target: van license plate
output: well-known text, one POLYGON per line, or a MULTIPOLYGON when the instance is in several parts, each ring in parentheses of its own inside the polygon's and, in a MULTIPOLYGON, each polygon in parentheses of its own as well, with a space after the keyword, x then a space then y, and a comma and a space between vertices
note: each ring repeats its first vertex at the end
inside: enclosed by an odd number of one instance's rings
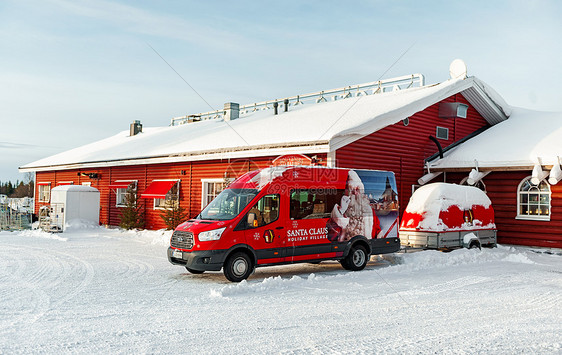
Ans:
POLYGON ((180 251, 175 250, 172 255, 173 257, 178 259, 182 259, 183 255, 184 254, 180 251))

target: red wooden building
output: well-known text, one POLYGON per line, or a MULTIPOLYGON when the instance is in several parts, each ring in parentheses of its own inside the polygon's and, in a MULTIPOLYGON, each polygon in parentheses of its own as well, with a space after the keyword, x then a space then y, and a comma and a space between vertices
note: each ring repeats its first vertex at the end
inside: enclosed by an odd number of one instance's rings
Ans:
POLYGON ((126 187, 135 183, 144 205, 146 228, 157 229, 165 227, 161 217, 161 207, 165 201, 175 199, 194 217, 220 190, 224 183, 250 170, 270 166, 273 159, 284 154, 304 154, 316 164, 352 168, 390 170, 395 172, 399 191, 400 206, 403 211, 419 178, 425 173, 425 160, 440 149, 457 143, 507 119, 505 102, 495 95, 490 95, 487 85, 476 78, 456 79, 433 85, 424 85, 423 76, 414 75, 243 106, 228 103, 224 110, 174 119, 171 126, 142 129, 138 123, 131 125, 131 129, 109 138, 30 163, 20 168, 21 172, 35 172, 37 185, 35 196, 36 210, 49 202, 49 190, 60 184, 89 184, 101 191, 100 223, 108 225, 118 225, 126 187))
POLYGON ((433 173, 444 172, 447 182, 466 183, 470 174, 473 183, 488 193, 495 211, 495 221, 497 226, 499 243, 547 247, 562 248, 562 192, 560 160, 562 153, 562 113, 539 112, 513 108, 508 120, 495 126, 478 136, 444 153, 443 160, 437 157, 430 162, 430 168, 433 173))

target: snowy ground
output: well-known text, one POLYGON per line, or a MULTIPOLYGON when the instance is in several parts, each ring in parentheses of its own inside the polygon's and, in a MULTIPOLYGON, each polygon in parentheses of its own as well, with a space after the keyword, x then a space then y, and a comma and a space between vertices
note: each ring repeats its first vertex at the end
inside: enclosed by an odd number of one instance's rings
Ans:
POLYGON ((0 233, 0 353, 184 353, 188 354, 275 353, 291 354, 308 353, 475 353, 485 354, 562 353, 562 250, 551 254, 524 248, 499 247, 491 250, 459 250, 449 253, 428 251, 375 258, 363 272, 345 272, 337 263, 307 264, 259 269, 248 281, 237 284, 228 283, 220 272, 191 276, 182 268, 168 263, 165 253, 170 233, 152 232, 136 233, 95 228, 73 230, 57 235, 34 231, 0 233))

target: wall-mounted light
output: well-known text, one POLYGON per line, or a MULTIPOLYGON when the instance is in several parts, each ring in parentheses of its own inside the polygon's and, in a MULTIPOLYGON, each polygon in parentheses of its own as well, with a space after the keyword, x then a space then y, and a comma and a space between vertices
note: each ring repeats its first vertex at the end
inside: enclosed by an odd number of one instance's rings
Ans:
POLYGON ((559 156, 557 159, 552 168, 550 172, 550 175, 548 181, 551 185, 556 185, 561 179, 562 181, 562 170, 560 166, 559 160, 559 156))
POLYGON ((539 185, 541 181, 542 181, 548 176, 548 172, 547 171, 543 171, 541 165, 537 163, 534 167, 532 172, 531 183, 535 185, 539 185))
POLYGON ((472 185, 472 186, 476 184, 486 176, 490 173, 490 171, 484 172, 480 172, 480 171, 476 169, 472 169, 467 179, 467 184, 472 185))
POLYGON ((424 185, 435 178, 436 177, 442 174, 442 172, 430 172, 418 179, 418 184, 420 185, 424 185))

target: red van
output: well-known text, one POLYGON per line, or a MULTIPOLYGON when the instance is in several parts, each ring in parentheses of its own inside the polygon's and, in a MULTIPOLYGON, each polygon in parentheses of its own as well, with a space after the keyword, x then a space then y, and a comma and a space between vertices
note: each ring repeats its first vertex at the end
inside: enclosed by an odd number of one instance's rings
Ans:
POLYGON ((229 281, 238 282, 247 278, 254 271, 255 267, 303 262, 317 262, 325 260, 338 260, 346 270, 363 270, 371 255, 395 252, 401 248, 398 236, 398 204, 397 189, 394 173, 386 171, 358 170, 312 166, 280 166, 248 172, 233 182, 205 207, 197 217, 179 225, 173 233, 167 259, 173 264, 185 266, 189 272, 196 274, 222 270, 229 281))

